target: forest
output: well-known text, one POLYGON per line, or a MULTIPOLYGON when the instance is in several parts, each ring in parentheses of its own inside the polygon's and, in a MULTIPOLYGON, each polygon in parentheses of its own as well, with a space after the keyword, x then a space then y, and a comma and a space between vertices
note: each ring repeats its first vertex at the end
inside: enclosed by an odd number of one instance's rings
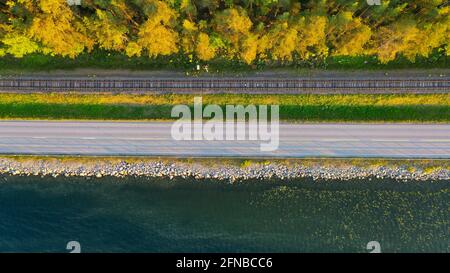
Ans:
POLYGON ((288 0, 91 0, 80 0, 80 6, 75 0, 0 0, 0 57, 5 56, 20 58, 30 54, 38 54, 71 58, 97 50, 101 50, 130 57, 146 57, 150 59, 164 57, 182 56, 189 61, 207 62, 217 58, 249 64, 288 64, 301 61, 318 62, 331 56, 375 56, 380 64, 388 63, 401 56, 414 63, 418 57, 425 58, 438 55, 446 58, 450 53, 450 3, 444 0, 381 0, 381 5, 371 5, 366 1, 330 0, 304 1, 288 0))

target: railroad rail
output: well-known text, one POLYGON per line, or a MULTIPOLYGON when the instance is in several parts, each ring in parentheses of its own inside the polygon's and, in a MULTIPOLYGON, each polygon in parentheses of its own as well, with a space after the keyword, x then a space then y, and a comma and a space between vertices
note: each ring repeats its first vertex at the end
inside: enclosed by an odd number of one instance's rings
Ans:
POLYGON ((162 78, 116 79, 99 78, 55 79, 21 78, 0 78, 0 92, 105 92, 162 93, 223 93, 276 94, 317 93, 321 94, 344 93, 444 93, 450 92, 450 79, 329 79, 305 79, 291 78, 287 79, 277 78, 270 79, 266 78, 203 78, 181 79, 162 78))

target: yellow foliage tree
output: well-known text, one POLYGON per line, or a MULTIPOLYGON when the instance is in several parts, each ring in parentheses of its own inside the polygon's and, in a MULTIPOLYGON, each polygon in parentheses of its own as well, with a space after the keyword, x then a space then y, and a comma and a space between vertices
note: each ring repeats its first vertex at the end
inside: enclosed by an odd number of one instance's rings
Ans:
POLYGON ((261 38, 265 43, 265 48, 260 48, 260 52, 262 50, 268 51, 268 53, 273 60, 280 61, 292 61, 292 54, 296 48, 297 44, 297 39, 298 31, 293 27, 289 26, 288 22, 284 21, 276 22, 266 35, 261 38))
POLYGON ((65 0, 41 0, 39 3, 40 13, 35 16, 29 29, 29 34, 34 38, 43 44, 43 46, 47 48, 52 54, 56 54, 73 58, 82 52, 87 48, 90 52, 95 42, 87 36, 85 27, 83 25, 80 21, 75 19, 75 17, 65 0))
POLYGON ((200 60, 207 61, 215 57, 215 48, 211 44, 209 40, 209 35, 201 31, 201 24, 199 28, 194 22, 188 20, 184 20, 183 22, 182 43, 182 47, 184 52, 189 54, 195 52, 196 55, 200 60))
POLYGON ((329 35, 328 39, 333 48, 333 55, 337 55, 354 56, 366 54, 364 47, 369 41, 372 35, 372 32, 370 28, 362 22, 361 18, 352 16, 354 15, 350 12, 343 12, 331 18, 329 25, 330 26, 328 31, 329 35))
POLYGON ((143 49, 145 49, 150 57, 154 57, 160 55, 170 55, 178 52, 178 33, 173 28, 178 14, 164 2, 155 0, 149 2, 154 8, 154 12, 152 12, 146 22, 139 28, 137 44, 143 49))
POLYGON ((142 53, 142 48, 138 43, 134 42, 129 42, 125 50, 126 55, 129 57, 137 56, 140 57, 142 53))
POLYGON ((39 45, 28 37, 22 34, 17 33, 9 33, 4 36, 0 41, 7 47, 3 49, 3 55, 7 53, 13 55, 14 57, 21 58, 25 55, 39 51, 39 45))
POLYGON ((297 30, 297 42, 295 50, 299 56, 303 59, 308 59, 314 56, 320 56, 324 57, 328 55, 328 48, 326 44, 326 36, 327 18, 324 16, 311 15, 306 17, 302 15, 298 20, 295 26, 297 30))
MULTIPOLYGON (((380 28, 376 35, 375 45, 373 50, 377 55, 380 62, 385 63, 395 59, 400 53, 407 53, 407 49, 413 45, 420 35, 420 31, 417 27, 415 21, 406 19, 399 21, 395 22, 387 26, 380 28)), ((408 54, 410 59, 414 58, 410 55, 412 54, 408 54)))
POLYGON ((260 34, 257 45, 257 54, 260 60, 262 60, 267 61, 270 57, 268 54, 269 49, 272 48, 272 42, 270 39, 269 35, 260 34))
POLYGON ((214 27, 215 31, 221 35, 231 46, 228 50, 229 57, 234 57, 240 52, 241 46, 246 38, 250 33, 252 23, 245 11, 241 9, 231 8, 218 13, 214 20, 214 27))
MULTIPOLYGON (((14 57, 21 58, 25 55, 39 51, 39 45, 26 36, 20 24, 15 23, 11 17, 10 20, 11 24, 4 24, 0 22, 0 56, 3 56, 7 54, 13 55, 14 57)), ((14 9, 17 3, 11 1, 7 1, 6 5, 8 10, 10 11, 14 9)))
MULTIPOLYGON (((444 45, 448 45, 450 41, 450 7, 446 7, 438 11, 438 16, 434 18, 434 22, 426 22, 418 26, 419 32, 409 46, 405 49, 403 53, 408 59, 413 60, 417 55, 425 57, 428 57, 431 52, 436 48, 438 48, 444 45)), ((448 50, 446 54, 449 54, 448 50)))
POLYGON ((108 50, 114 50, 119 51, 124 49, 127 41, 127 34, 128 30, 126 26, 118 24, 113 20, 113 16, 108 12, 97 9, 96 12, 96 18, 92 19, 85 17, 84 22, 87 28, 92 33, 96 40, 100 48, 108 50))
MULTIPOLYGON (((5 24, 0 23, 0 42, 3 37, 4 37, 7 32, 8 34, 8 26, 5 24)), ((0 57, 4 57, 2 56, 6 55, 6 50, 4 47, 3 49, 0 43, 0 57)))
POLYGON ((428 57, 431 52, 436 48, 444 44, 445 44, 446 35, 448 34, 448 25, 438 23, 436 24, 427 24, 422 28, 420 28, 416 35, 404 49, 401 53, 405 56, 410 60, 415 60, 416 56, 428 57))
POLYGON ((450 7, 445 0, 384 1, 378 6, 368 6, 364 3, 339 0, 301 1, 255 0, 240 1, 194 0, 82 0, 82 7, 68 6, 68 0, 0 0, 0 56, 8 54, 18 57, 37 52, 74 58, 83 52, 89 52, 95 44, 101 49, 118 51, 130 56, 148 56, 153 57, 181 52, 192 61, 195 56, 200 60, 207 61, 218 56, 230 59, 237 59, 251 65, 257 59, 265 61, 316 61, 329 55, 338 56, 376 55, 383 64, 403 55, 413 62, 417 56, 429 57, 434 52, 438 58, 450 55, 450 7))
POLYGON ((192 53, 195 49, 195 42, 198 35, 199 30, 195 23, 187 19, 183 21, 183 28, 181 41, 181 45, 184 53, 188 53, 188 54, 192 53))
POLYGON ((240 55, 241 58, 245 63, 250 64, 255 60, 257 54, 258 44, 258 38, 257 36, 253 34, 249 34, 245 38, 242 43, 242 47, 240 55))
POLYGON ((196 47, 195 51, 197 56, 200 60, 207 61, 215 57, 215 48, 210 44, 209 37, 206 33, 201 32, 198 36, 196 47))
POLYGON ((439 11, 440 16, 442 16, 442 22, 441 24, 445 26, 445 31, 442 43, 445 45, 445 48, 447 56, 450 56, 450 6, 446 6, 439 11))

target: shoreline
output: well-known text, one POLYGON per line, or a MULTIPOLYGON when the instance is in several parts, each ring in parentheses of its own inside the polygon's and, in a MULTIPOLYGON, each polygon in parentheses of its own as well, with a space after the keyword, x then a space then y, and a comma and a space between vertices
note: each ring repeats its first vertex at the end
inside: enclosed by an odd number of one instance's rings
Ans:
POLYGON ((340 181, 371 179, 392 179, 402 181, 435 181, 450 180, 450 168, 446 160, 437 165, 435 161, 400 162, 396 161, 379 161, 367 159, 347 160, 329 160, 325 159, 297 160, 287 160, 257 161, 232 159, 228 160, 224 159, 215 164, 209 164, 208 160, 188 159, 184 160, 170 159, 149 159, 87 158, 66 158, 0 157, 0 175, 24 176, 83 177, 99 178, 104 177, 148 177, 172 179, 176 178, 201 180, 208 179, 215 179, 221 181, 235 182, 250 180, 268 180, 272 179, 285 180, 308 178, 315 180, 342 180, 340 181))

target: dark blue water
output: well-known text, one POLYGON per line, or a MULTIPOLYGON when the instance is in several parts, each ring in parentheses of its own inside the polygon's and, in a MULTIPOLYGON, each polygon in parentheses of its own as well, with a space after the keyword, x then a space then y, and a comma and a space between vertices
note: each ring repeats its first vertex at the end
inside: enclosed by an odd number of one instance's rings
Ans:
POLYGON ((2 177, 0 185, 0 252, 67 252, 66 243, 73 240, 80 242, 83 252, 367 252, 366 245, 368 241, 379 240, 383 252, 449 252, 450 205, 450 181, 439 182, 403 183, 390 181, 336 182, 322 182, 300 181, 263 183, 255 181, 233 185, 211 181, 144 179, 129 178, 123 179, 104 178, 100 179, 19 177, 2 177))

